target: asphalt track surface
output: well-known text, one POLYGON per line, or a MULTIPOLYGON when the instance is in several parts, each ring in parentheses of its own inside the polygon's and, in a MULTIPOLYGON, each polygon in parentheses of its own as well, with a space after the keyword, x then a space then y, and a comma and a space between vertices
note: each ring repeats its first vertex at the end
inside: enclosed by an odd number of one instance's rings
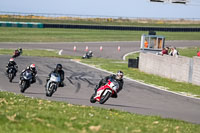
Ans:
MULTIPOLYGON (((73 61, 66 59, 49 58, 33 57, 29 57, 21 56, 15 59, 19 67, 19 71, 16 76, 12 83, 10 83, 5 75, 5 67, 10 57, 11 56, 5 55, 0 55, 0 90, 18 93, 20 93, 18 82, 20 73, 24 68, 34 62, 37 66, 38 73, 37 82, 25 91, 24 95, 32 97, 36 97, 49 100, 62 101, 74 104, 103 107, 106 108, 112 108, 139 114, 150 115, 157 115, 166 118, 172 118, 186 121, 194 123, 200 124, 200 99, 195 99, 160 90, 150 86, 133 81, 128 79, 124 79, 124 88, 119 94, 117 99, 111 97, 103 106, 97 103, 93 104, 89 102, 89 98, 94 93, 93 89, 100 79, 105 76, 109 75, 109 73, 105 72, 83 65, 77 63, 73 61), (58 89, 51 98, 45 96, 45 90, 44 86, 46 81, 46 78, 50 71, 54 68, 57 63, 61 63, 65 72, 65 81, 64 79, 65 86, 62 88, 58 88, 58 89)), ((94 52, 96 57, 100 57, 116 59, 122 59, 123 55, 129 52, 137 51, 139 48, 139 42, 103 42, 105 43, 54 43, 46 44, 42 43, 38 44, 31 43, 27 44, 9 43, 0 43, 0 48, 16 48, 20 47, 30 49, 64 49, 63 54, 74 55, 82 55, 86 46, 94 52), (74 44, 79 48, 75 53, 73 50, 74 44), (117 51, 117 48, 120 44, 121 52, 117 51), (99 51, 99 46, 103 46, 103 51, 99 51)), ((196 46, 200 46, 200 42, 198 41, 186 42, 188 41, 180 42, 171 42, 166 44, 170 46, 172 45, 177 47, 196 46)))

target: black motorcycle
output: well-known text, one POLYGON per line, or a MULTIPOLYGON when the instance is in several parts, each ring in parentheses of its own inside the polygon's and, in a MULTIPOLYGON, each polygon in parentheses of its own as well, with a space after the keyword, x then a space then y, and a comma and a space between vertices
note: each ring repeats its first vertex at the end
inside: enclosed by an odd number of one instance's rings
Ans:
POLYGON ((93 53, 90 51, 88 52, 86 52, 82 57, 82 59, 89 59, 93 57, 93 53))
POLYGON ((17 71, 15 67, 9 67, 8 70, 8 78, 11 83, 12 81, 16 75, 16 71, 17 71))
POLYGON ((23 72, 21 77, 20 78, 19 85, 21 89, 21 92, 24 93, 27 88, 30 87, 32 80, 32 76, 33 78, 32 73, 30 70, 25 70, 27 71, 23 72))

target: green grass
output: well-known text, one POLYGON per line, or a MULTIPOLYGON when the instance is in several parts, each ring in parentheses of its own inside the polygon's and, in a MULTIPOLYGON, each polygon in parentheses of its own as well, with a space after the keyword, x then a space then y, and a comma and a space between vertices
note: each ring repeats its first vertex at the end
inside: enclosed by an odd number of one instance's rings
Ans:
MULTIPOLYGON (((55 50, 45 50, 35 49, 31 50, 23 49, 23 51, 22 55, 25 56, 35 56, 44 57, 48 57, 63 58, 71 59, 78 58, 82 58, 78 56, 61 55, 63 56, 59 55, 58 54, 59 51, 55 50)), ((0 56, 1 54, 4 55, 13 55, 14 49, 0 49, 0 56)))
MULTIPOLYGON (((143 34, 148 34, 148 32, 146 31, 129 31, 109 30, 98 30, 78 29, 62 29, 46 28, 42 29, 36 28, 24 28, 4 27, 0 27, 0 42, 91 42, 112 41, 140 41, 142 33, 143 34)), ((166 37, 166 40, 200 40, 200 32, 157 32, 157 35, 162 35, 166 37)))
POLYGON ((88 133, 93 132, 102 133, 129 133, 127 132, 148 133, 176 132, 185 133, 196 133, 200 131, 200 125, 188 123, 187 122, 171 119, 166 119, 156 116, 150 116, 138 115, 126 112, 123 112, 111 109, 104 109, 95 107, 74 105, 62 102, 57 102, 45 100, 29 98, 22 95, 19 95, 7 92, 0 92, 0 129, 1 133, 56 133, 82 133, 86 132, 88 133))
POLYGON ((190 57, 190 58, 194 56, 197 56, 197 51, 200 51, 200 47, 192 47, 188 48, 178 48, 177 50, 179 51, 180 55, 190 57))

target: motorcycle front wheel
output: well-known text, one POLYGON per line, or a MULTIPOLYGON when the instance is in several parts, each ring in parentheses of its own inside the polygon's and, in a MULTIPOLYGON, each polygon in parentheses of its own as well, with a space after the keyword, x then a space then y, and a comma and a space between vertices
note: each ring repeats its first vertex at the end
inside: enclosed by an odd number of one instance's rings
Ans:
POLYGON ((56 86, 55 85, 51 85, 50 88, 49 87, 46 93, 46 96, 51 97, 53 95, 54 91, 55 89, 56 91, 56 86))
POLYGON ((110 98, 111 94, 110 92, 107 92, 105 96, 102 96, 99 102, 101 104, 103 104, 110 98))
POLYGON ((20 84, 21 90, 21 92, 24 93, 27 88, 27 84, 26 81, 22 81, 21 86, 20 84))

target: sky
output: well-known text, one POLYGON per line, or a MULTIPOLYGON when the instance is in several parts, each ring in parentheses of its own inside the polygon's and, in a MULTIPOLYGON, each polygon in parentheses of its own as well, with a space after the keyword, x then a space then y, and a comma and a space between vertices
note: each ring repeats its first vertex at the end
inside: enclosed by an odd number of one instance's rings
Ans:
POLYGON ((200 0, 189 0, 189 3, 185 5, 181 4, 161 3, 149 2, 149 0, 0 0, 0 11, 14 12, 33 13, 47 13, 66 14, 83 15, 106 16, 116 16, 121 17, 144 18, 166 18, 170 19, 177 18, 187 18, 191 19, 196 18, 200 19, 200 0))

